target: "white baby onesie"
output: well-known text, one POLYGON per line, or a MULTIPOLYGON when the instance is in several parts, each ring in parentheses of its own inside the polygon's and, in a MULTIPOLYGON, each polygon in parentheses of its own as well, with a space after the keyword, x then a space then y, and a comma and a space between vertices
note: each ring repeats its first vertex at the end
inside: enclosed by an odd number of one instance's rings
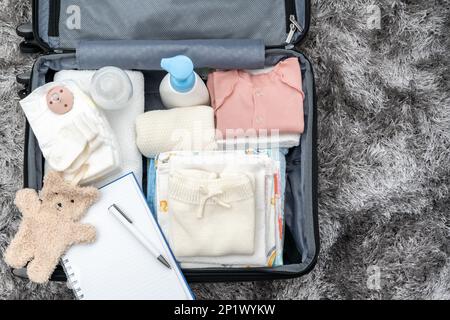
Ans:
POLYGON ((40 148, 51 170, 63 172, 68 181, 76 181, 83 185, 92 183, 113 172, 120 166, 119 148, 115 137, 107 121, 101 112, 87 95, 85 95, 73 81, 62 81, 49 83, 37 89, 27 97, 20 102, 22 108, 39 143, 40 148), (56 114, 48 108, 46 96, 49 91, 58 86, 64 87, 70 90, 74 98, 72 110, 64 114, 56 114))

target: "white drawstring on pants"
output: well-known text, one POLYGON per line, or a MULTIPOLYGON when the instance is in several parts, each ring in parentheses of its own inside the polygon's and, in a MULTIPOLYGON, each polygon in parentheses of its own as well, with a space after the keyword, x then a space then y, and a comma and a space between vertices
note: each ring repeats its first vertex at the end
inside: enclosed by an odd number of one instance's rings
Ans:
POLYGON ((203 219, 206 206, 206 205, 209 200, 213 200, 219 205, 225 208, 230 209, 233 207, 230 204, 223 201, 218 198, 218 196, 222 196, 223 192, 222 190, 211 191, 208 187, 204 186, 200 186, 200 192, 203 197, 200 201, 200 204, 199 211, 197 215, 198 219, 203 219))

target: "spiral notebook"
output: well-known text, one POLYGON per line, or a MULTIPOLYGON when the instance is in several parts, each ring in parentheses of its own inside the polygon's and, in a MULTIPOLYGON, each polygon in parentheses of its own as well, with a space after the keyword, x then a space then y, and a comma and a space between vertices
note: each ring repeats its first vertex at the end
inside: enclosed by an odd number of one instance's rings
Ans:
POLYGON ((97 239, 93 244, 73 246, 64 256, 62 262, 70 284, 78 299, 91 300, 192 300, 194 297, 162 233, 149 208, 134 175, 131 173, 100 189, 101 195, 100 200, 91 208, 82 222, 94 225, 97 231, 97 239), (119 221, 109 213, 108 209, 113 203, 121 207, 134 222, 139 229, 160 251, 166 258, 173 269, 168 269, 158 262, 136 238, 121 225, 119 221))

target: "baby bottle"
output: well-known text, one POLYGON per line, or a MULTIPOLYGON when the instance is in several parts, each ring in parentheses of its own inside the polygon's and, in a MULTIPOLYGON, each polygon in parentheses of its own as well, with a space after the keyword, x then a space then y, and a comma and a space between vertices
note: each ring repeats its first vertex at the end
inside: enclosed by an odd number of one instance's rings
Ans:
POLYGON ((117 110, 125 108, 128 104, 133 95, 133 90, 132 83, 127 73, 121 69, 114 67, 104 67, 96 72, 92 78, 90 92, 92 98, 97 105, 99 107, 105 110, 117 110))

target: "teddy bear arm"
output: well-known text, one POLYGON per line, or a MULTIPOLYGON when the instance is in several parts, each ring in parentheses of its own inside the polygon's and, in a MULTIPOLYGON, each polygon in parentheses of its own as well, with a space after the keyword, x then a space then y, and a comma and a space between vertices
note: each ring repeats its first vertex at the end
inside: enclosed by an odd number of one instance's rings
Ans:
POLYGON ((85 224, 75 224, 72 229, 71 238, 71 244, 92 243, 96 238, 96 231, 94 226, 85 224))
POLYGON ((38 212, 41 206, 41 202, 38 195, 36 191, 32 189, 24 189, 18 191, 15 198, 15 204, 18 208, 24 217, 31 216, 38 212))

